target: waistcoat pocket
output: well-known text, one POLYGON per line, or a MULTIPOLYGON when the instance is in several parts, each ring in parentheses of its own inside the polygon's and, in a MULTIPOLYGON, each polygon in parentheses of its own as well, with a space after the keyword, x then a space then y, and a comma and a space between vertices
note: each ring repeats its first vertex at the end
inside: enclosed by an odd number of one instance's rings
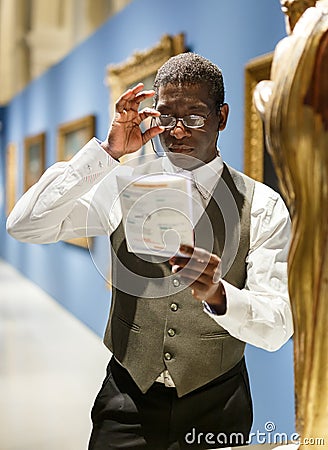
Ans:
POLYGON ((133 330, 131 331, 139 332, 141 327, 133 322, 132 323, 127 320, 124 318, 116 314, 115 314, 113 318, 114 319, 118 320, 119 322, 129 329, 133 330))
POLYGON ((230 334, 227 332, 229 331, 223 330, 219 331, 215 331, 206 333, 203 333, 200 335, 201 339, 212 339, 224 337, 230 334))

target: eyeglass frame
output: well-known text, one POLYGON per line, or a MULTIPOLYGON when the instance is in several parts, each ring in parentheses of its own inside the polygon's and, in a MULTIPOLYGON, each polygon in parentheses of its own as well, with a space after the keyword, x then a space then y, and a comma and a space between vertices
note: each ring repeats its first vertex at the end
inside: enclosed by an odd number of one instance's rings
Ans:
MULTIPOLYGON (((192 114, 182 117, 177 117, 169 115, 161 114, 161 116, 171 117, 171 118, 175 120, 174 124, 169 126, 166 126, 158 124, 156 125, 164 127, 166 130, 170 130, 174 129, 177 125, 180 120, 183 123, 184 127, 191 129, 198 129, 204 127, 206 121, 213 111, 214 111, 215 107, 213 107, 205 117, 200 115, 192 114), (185 123, 185 119, 188 117, 192 117, 190 116, 201 118, 204 120, 204 124, 197 126, 189 126, 185 123)), ((159 117, 153 117, 153 118, 156 123, 156 119, 159 119, 160 115, 159 117)), ((223 104, 220 104, 219 109, 219 113, 223 104)))
MULTIPOLYGON (((214 106, 205 117, 201 116, 200 117, 204 118, 204 123, 202 126, 198 127, 190 127, 186 126, 183 120, 185 118, 176 118, 175 116, 171 116, 176 119, 175 125, 169 128, 165 127, 163 127, 167 130, 171 130, 175 128, 179 120, 181 120, 183 124, 186 128, 194 129, 198 129, 203 127, 204 126, 207 119, 213 111, 215 108, 214 106)), ((159 154, 155 147, 153 140, 153 138, 150 140, 152 148, 153 151, 156 155, 161 157, 166 156, 165 152, 164 150, 164 154, 159 154)), ((219 106, 219 108, 218 112, 220 113, 221 109, 224 104, 225 103, 221 103, 219 106)), ((151 123, 156 120, 156 117, 152 117, 151 119, 151 123)), ((155 108, 155 104, 153 107, 155 108)))

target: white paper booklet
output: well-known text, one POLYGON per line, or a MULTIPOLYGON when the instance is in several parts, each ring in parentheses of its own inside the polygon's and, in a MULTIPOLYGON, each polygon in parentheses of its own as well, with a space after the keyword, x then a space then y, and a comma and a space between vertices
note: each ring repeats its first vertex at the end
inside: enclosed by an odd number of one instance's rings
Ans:
POLYGON ((181 176, 160 174, 158 175, 144 175, 136 177, 126 176, 118 176, 117 181, 123 218, 124 229, 129 251, 142 254, 149 254, 169 257, 177 254, 180 244, 194 245, 194 236, 192 222, 192 203, 191 180, 181 176))

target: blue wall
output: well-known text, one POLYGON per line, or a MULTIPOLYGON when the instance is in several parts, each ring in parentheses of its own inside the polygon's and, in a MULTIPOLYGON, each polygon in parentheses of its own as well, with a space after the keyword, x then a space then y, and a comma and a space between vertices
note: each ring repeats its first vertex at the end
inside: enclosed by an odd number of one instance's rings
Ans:
POLYGON ((5 181, 5 154, 4 147, 5 139, 5 128, 4 130, 6 108, 0 106, 0 251, 1 249, 1 245, 6 238, 5 233, 5 218, 3 213, 5 205, 5 193, 4 189, 5 181))
MULTIPOLYGON (((242 169, 243 151, 243 136, 244 66, 249 59, 273 50, 276 44, 284 35, 284 22, 278 0, 232 0, 228 2, 217 0, 168 0, 164 2, 151 0, 135 0, 53 68, 33 82, 10 102, 5 110, 0 109, 0 117, 5 120, 5 128, 1 132, 1 168, 4 164, 4 150, 7 142, 12 141, 18 145, 20 154, 18 171, 23 174, 23 141, 26 136, 46 131, 47 167, 56 161, 56 131, 59 124, 90 114, 96 114, 96 135, 101 139, 105 138, 109 122, 108 111, 108 91, 104 83, 105 72, 107 64, 121 62, 130 56, 133 51, 148 48, 158 42, 164 33, 176 34, 184 31, 188 48, 203 55, 218 64, 223 70, 226 85, 227 99, 231 109, 227 130, 221 135, 220 145, 224 159, 238 169, 242 169)), ((18 243, 4 232, 5 219, 3 203, 0 195, 0 255, 27 276, 38 284, 98 334, 102 335, 106 321, 109 302, 109 293, 88 251, 65 243, 52 244, 43 246, 18 243)), ((272 354, 250 347, 247 351, 247 359, 250 370, 255 408, 254 430, 264 431, 265 421, 275 421, 277 432, 291 433, 294 429, 294 416, 292 345, 290 341, 282 350, 272 354)), ((93 255, 104 270, 106 256, 106 242, 96 237, 93 255)), ((23 188, 23 179, 20 175, 18 190, 20 196, 23 188)), ((2 196, 4 191, 4 178, 1 170, 0 177, 2 196)))

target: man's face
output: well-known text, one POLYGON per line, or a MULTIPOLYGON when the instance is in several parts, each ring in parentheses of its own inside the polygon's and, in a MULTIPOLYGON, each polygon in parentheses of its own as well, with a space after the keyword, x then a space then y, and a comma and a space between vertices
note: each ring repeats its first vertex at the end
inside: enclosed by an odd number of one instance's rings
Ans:
POLYGON ((226 121, 228 113, 228 106, 225 104, 221 110, 221 114, 217 112, 214 100, 210 97, 207 85, 203 84, 187 85, 168 84, 159 88, 156 108, 161 114, 173 116, 177 118, 182 118, 189 115, 198 115, 207 118, 203 127, 195 129, 186 127, 181 120, 177 122, 175 127, 164 131, 160 136, 161 143, 167 155, 174 165, 190 170, 214 159, 217 153, 217 140, 219 131, 225 128, 226 121))

